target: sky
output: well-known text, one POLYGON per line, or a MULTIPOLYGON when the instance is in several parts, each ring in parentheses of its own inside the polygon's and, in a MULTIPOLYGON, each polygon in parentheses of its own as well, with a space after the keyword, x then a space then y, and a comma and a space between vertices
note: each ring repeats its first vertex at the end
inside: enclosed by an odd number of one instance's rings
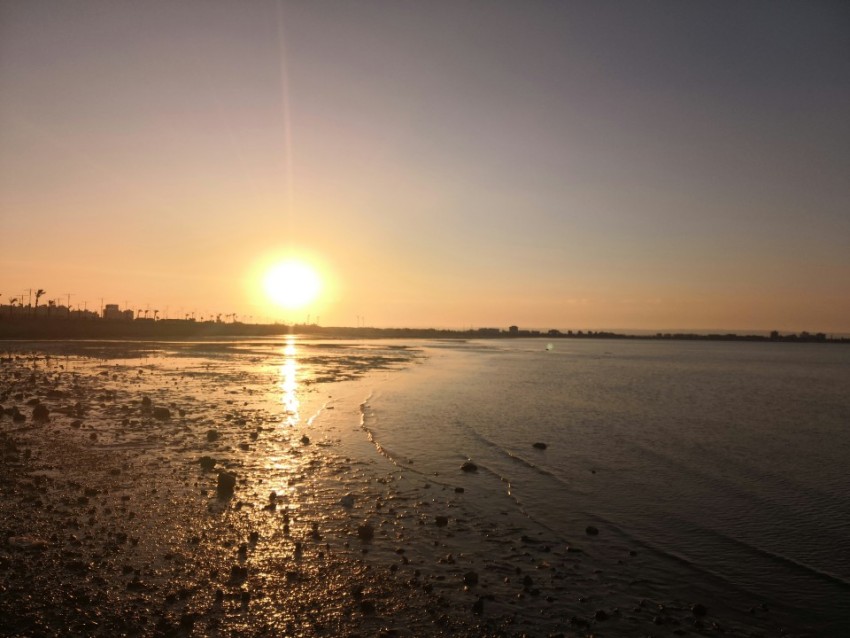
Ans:
POLYGON ((850 6, 847 2, 717 1, 642 2, 529 0, 343 1, 0 0, 0 304, 31 289, 45 288, 45 298, 91 309, 108 302, 170 316, 232 314, 243 320, 316 321, 324 325, 663 330, 768 330, 850 332, 850 6), (325 286, 316 303, 296 311, 274 308, 260 291, 263 272, 286 255, 307 261, 320 272, 325 286))

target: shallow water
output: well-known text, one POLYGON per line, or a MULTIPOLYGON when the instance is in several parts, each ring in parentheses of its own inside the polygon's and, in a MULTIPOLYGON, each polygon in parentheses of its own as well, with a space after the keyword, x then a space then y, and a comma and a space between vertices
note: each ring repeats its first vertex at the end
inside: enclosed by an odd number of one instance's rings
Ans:
POLYGON ((452 475, 463 460, 470 457, 481 469, 466 482, 483 508, 517 508, 567 542, 578 537, 589 520, 616 533, 608 550, 615 551, 618 541, 640 549, 649 588, 674 594, 695 590, 735 606, 737 598, 758 598, 787 612, 796 629, 820 635, 850 635, 850 417, 850 349, 816 344, 784 344, 588 341, 555 341, 550 352, 539 339, 428 346, 429 364, 404 374, 370 401, 369 428, 389 456, 426 474, 452 475), (547 450, 532 448, 534 442, 546 442, 547 450))

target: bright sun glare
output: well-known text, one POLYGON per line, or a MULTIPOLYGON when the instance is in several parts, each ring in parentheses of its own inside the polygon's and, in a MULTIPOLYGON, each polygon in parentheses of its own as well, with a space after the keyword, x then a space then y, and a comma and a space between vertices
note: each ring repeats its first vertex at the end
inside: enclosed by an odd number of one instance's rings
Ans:
POLYGON ((263 288, 269 300, 286 309, 295 310, 305 307, 317 298, 322 288, 320 277, 312 267, 300 261, 291 260, 276 264, 267 271, 263 280, 263 288))

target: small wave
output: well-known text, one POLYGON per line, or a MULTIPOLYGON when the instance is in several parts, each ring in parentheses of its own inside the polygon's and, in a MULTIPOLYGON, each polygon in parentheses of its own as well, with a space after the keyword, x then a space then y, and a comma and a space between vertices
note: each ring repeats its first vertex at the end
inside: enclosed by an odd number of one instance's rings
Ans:
POLYGON ((471 433, 474 437, 491 449, 495 450, 500 454, 510 459, 511 461, 559 483, 565 487, 572 487, 570 483, 558 475, 545 468, 540 466, 520 455, 504 448, 481 433, 473 427, 456 419, 455 424, 471 433))
POLYGON ((711 529, 702 528, 704 531, 709 533, 714 536, 731 543, 748 551, 778 562, 782 563, 793 568, 807 573, 832 584, 838 585, 844 589, 850 590, 850 582, 844 578, 836 574, 820 569, 796 559, 751 543, 736 537, 711 529))

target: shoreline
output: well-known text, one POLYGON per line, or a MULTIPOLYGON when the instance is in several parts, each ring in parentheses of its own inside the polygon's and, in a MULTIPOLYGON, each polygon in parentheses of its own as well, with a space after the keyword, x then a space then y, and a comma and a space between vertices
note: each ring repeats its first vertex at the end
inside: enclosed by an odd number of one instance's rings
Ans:
MULTIPOLYGON (((162 367, 145 359, 142 365, 70 354, 62 361, 33 352, 0 362, 0 404, 25 416, 15 422, 10 412, 0 418, 0 522, 0 616, 8 619, 0 635, 60 635, 68 629, 87 635, 273 635, 447 635, 470 636, 568 635, 629 636, 658 631, 702 635, 752 635, 737 628, 735 615, 697 601, 642 598, 632 591, 633 572, 615 555, 601 562, 581 549, 594 541, 588 536, 569 546, 558 545, 516 512, 477 513, 460 486, 461 477, 441 476, 438 483, 385 461, 350 418, 360 407, 362 391, 377 363, 357 377, 309 386, 316 393, 304 397, 305 415, 322 420, 322 430, 299 425, 281 427, 280 416, 261 397, 262 383, 231 373, 162 367), (237 476, 234 493, 218 495, 219 470, 237 476), (32 420, 38 404, 48 407, 48 421, 32 420), (216 461, 207 470, 198 462, 205 456, 216 461)), ((780 627, 767 611, 757 611, 754 621, 772 636, 780 627)))
POLYGON ((0 316, 0 341, 55 340, 106 340, 115 339, 138 340, 237 338, 254 337, 282 337, 290 335, 322 339, 511 339, 522 338, 556 340, 587 339, 789 343, 850 344, 850 337, 843 335, 831 335, 821 332, 777 332, 760 334, 714 333, 707 331, 694 331, 623 333, 604 330, 563 331, 559 330, 521 330, 514 326, 507 330, 492 328, 461 330, 429 328, 387 328, 328 326, 312 324, 247 324, 239 322, 226 323, 213 321, 136 319, 124 320, 4 317, 0 316))

